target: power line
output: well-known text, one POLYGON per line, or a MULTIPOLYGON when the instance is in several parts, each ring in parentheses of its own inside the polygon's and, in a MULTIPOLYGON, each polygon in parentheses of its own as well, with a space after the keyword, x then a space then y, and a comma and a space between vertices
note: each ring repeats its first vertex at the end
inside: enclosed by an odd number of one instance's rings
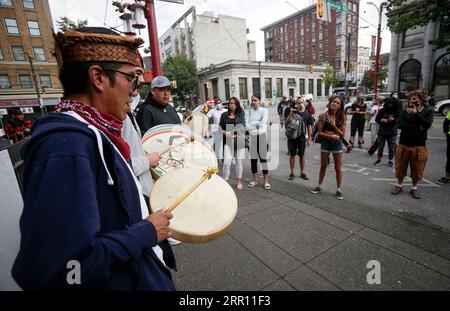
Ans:
POLYGON ((106 24, 106 20, 108 9, 107 11, 108 7, 109 0, 106 0, 105 12, 104 16, 104 20, 103 24, 105 25, 106 24))

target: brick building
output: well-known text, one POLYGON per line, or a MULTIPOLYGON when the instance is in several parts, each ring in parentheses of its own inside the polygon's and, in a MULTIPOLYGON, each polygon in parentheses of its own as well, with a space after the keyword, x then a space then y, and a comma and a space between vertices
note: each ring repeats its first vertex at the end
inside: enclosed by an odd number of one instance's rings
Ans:
POLYGON ((347 42, 346 35, 352 32, 350 47, 350 72, 346 78, 356 84, 357 76, 358 38, 359 17, 359 0, 338 0, 335 2, 341 2, 348 8, 347 12, 342 12, 331 10, 332 20, 330 23, 322 22, 316 18, 316 4, 312 5, 284 18, 262 28, 264 32, 265 44, 265 60, 269 62, 279 62, 288 63, 326 65, 333 66, 339 77, 344 81, 344 62, 347 56, 347 42))
POLYGON ((29 57, 32 58, 42 105, 49 106, 55 105, 62 94, 61 85, 58 76, 59 70, 55 58, 51 55, 54 45, 52 34, 52 19, 48 0, 0 0, 0 106, 0 114, 7 114, 7 108, 14 107, 21 107, 23 111, 34 115, 29 117, 39 116, 41 112, 31 68, 29 57))

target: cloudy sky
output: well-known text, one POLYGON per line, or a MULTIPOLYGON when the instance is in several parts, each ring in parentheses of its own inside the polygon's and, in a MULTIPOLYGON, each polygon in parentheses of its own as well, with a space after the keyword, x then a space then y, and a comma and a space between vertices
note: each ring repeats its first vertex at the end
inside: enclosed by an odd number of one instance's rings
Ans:
MULTIPOLYGON (((183 5, 155 0, 158 35, 162 34, 192 5, 196 6, 198 14, 208 11, 213 11, 216 15, 221 14, 245 18, 250 32, 247 37, 257 42, 256 48, 257 60, 264 60, 264 51, 263 32, 259 29, 310 5, 316 1, 312 0, 185 0, 183 5)), ((112 5, 113 0, 49 0, 54 22, 64 15, 74 20, 87 18, 89 26, 100 26, 115 27, 122 24, 118 18, 119 14, 112 5)), ((360 27, 369 26, 369 28, 360 30, 359 39, 360 45, 370 47, 370 37, 377 34, 378 13, 374 6, 367 4, 368 0, 361 0, 360 5, 360 27)), ((383 41, 381 52, 390 52, 390 33, 386 26, 386 18, 383 13, 382 32, 383 41)), ((145 28, 141 33, 141 37, 146 41, 145 46, 149 46, 147 30, 145 28)), ((378 6, 384 0, 371 0, 378 6)), ((120 0, 120 2, 134 2, 131 0, 120 0)))

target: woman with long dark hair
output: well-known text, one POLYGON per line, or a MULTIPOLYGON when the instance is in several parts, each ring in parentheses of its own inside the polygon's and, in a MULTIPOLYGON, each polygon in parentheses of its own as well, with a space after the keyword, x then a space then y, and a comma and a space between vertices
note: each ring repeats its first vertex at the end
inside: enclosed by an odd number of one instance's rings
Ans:
POLYGON ((342 157, 343 147, 342 140, 345 134, 346 123, 346 119, 344 111, 344 106, 340 97, 338 96, 331 96, 329 102, 327 111, 320 116, 318 122, 318 135, 321 146, 321 165, 318 186, 311 191, 311 193, 316 194, 322 191, 321 187, 324 179, 328 163, 329 154, 332 152, 336 174, 336 181, 337 185, 336 198, 341 200, 343 197, 341 190, 342 176, 342 157))
POLYGON ((251 139, 250 142, 249 150, 251 161, 251 167, 253 180, 248 185, 249 188, 255 187, 258 183, 258 177, 257 173, 258 169, 257 164, 259 158, 261 164, 264 180, 264 188, 269 191, 272 187, 269 183, 267 160, 267 133, 268 111, 266 108, 261 107, 260 97, 255 95, 251 97, 251 108, 245 116, 245 121, 246 129, 249 133, 251 139))
POLYGON ((241 191, 243 187, 241 181, 243 170, 242 160, 245 156, 245 144, 244 140, 245 136, 245 115, 239 101, 236 97, 232 97, 229 101, 228 110, 221 115, 219 124, 222 130, 224 146, 224 158, 223 175, 224 179, 228 181, 230 174, 232 160, 234 157, 235 163, 235 170, 237 182, 236 188, 241 191))

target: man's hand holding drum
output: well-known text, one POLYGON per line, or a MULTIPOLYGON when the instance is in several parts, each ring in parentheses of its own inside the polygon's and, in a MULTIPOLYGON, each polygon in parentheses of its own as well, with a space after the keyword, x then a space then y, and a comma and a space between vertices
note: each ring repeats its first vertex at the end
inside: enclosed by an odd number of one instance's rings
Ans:
POLYGON ((157 234, 158 242, 160 242, 166 239, 171 236, 171 232, 169 230, 170 218, 171 220, 173 216, 172 214, 162 210, 160 210, 154 213, 153 213, 146 218, 144 219, 146 220, 153 224, 156 230, 157 234))

